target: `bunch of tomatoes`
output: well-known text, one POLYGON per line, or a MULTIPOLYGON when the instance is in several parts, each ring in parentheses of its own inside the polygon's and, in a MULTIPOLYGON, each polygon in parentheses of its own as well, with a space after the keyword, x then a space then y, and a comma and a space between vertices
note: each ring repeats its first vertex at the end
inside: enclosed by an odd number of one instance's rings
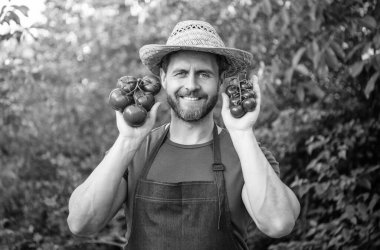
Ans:
MULTIPOLYGON (((142 78, 137 78, 133 76, 124 76, 117 80, 117 88, 112 90, 109 96, 109 103, 112 108, 118 111, 122 112, 124 120, 132 127, 138 127, 144 124, 148 114, 155 102, 155 96, 161 91, 161 86, 159 78, 153 75, 149 75, 142 78)), ((256 99, 257 95, 253 88, 253 84, 250 80, 243 79, 229 84, 225 91, 229 98, 231 115, 236 118, 243 117, 248 112, 254 111, 257 105, 256 99)))
POLYGON ((142 78, 137 78, 133 76, 124 76, 117 80, 117 88, 112 90, 109 96, 109 103, 112 108, 118 111, 122 112, 124 120, 128 123, 127 124, 133 127, 137 127, 142 126, 145 122, 148 113, 151 109, 155 102, 154 96, 160 92, 161 86, 160 81, 157 77, 149 75, 142 78))
POLYGON ((246 79, 241 79, 237 83, 231 84, 226 88, 225 92, 228 96, 230 101, 230 112, 233 117, 238 118, 242 117, 248 112, 254 111, 257 105, 256 99, 257 95, 253 88, 253 82, 246 79))

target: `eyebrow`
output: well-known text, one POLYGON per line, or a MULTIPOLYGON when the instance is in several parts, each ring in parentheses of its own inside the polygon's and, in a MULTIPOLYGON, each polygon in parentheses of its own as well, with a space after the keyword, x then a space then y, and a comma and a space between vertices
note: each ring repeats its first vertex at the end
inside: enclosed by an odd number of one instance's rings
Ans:
MULTIPOLYGON (((206 73, 210 74, 215 75, 215 74, 212 69, 203 68, 205 69, 200 69, 196 70, 196 74, 205 73, 206 73)), ((172 73, 181 72, 187 72, 190 70, 180 67, 176 68, 175 67, 172 71, 172 73)))

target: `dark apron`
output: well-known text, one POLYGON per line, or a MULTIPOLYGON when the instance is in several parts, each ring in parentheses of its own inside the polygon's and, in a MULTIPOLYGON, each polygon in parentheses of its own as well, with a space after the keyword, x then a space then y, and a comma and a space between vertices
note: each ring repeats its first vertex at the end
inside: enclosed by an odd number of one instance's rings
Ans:
POLYGON ((233 235, 224 177, 224 166, 221 162, 219 139, 216 125, 214 126, 213 133, 213 146, 214 162, 211 166, 215 177, 215 181, 195 181, 175 183, 170 183, 153 181, 146 178, 153 161, 156 156, 168 133, 168 127, 157 143, 144 166, 141 177, 138 181, 135 192, 133 210, 131 234, 126 249, 129 250, 178 250, 230 250, 239 249, 233 235))

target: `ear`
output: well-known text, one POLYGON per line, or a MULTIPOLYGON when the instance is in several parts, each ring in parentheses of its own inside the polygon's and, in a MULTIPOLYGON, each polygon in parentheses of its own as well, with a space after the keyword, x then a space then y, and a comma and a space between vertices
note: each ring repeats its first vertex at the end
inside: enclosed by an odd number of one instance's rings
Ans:
POLYGON ((160 68, 160 74, 161 84, 164 89, 166 89, 166 84, 167 86, 166 81, 166 74, 162 68, 160 68))
POLYGON ((219 79, 219 86, 220 86, 224 83, 225 77, 225 71, 224 71, 220 74, 219 79))

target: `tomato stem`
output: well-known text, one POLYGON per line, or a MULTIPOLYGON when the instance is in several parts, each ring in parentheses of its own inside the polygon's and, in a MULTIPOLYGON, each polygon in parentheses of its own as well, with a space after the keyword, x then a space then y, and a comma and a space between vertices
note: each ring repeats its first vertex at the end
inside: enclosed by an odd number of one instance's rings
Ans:
POLYGON ((137 87, 140 91, 144 91, 139 87, 141 86, 139 86, 142 81, 140 78, 137 80, 136 89, 137 87))

